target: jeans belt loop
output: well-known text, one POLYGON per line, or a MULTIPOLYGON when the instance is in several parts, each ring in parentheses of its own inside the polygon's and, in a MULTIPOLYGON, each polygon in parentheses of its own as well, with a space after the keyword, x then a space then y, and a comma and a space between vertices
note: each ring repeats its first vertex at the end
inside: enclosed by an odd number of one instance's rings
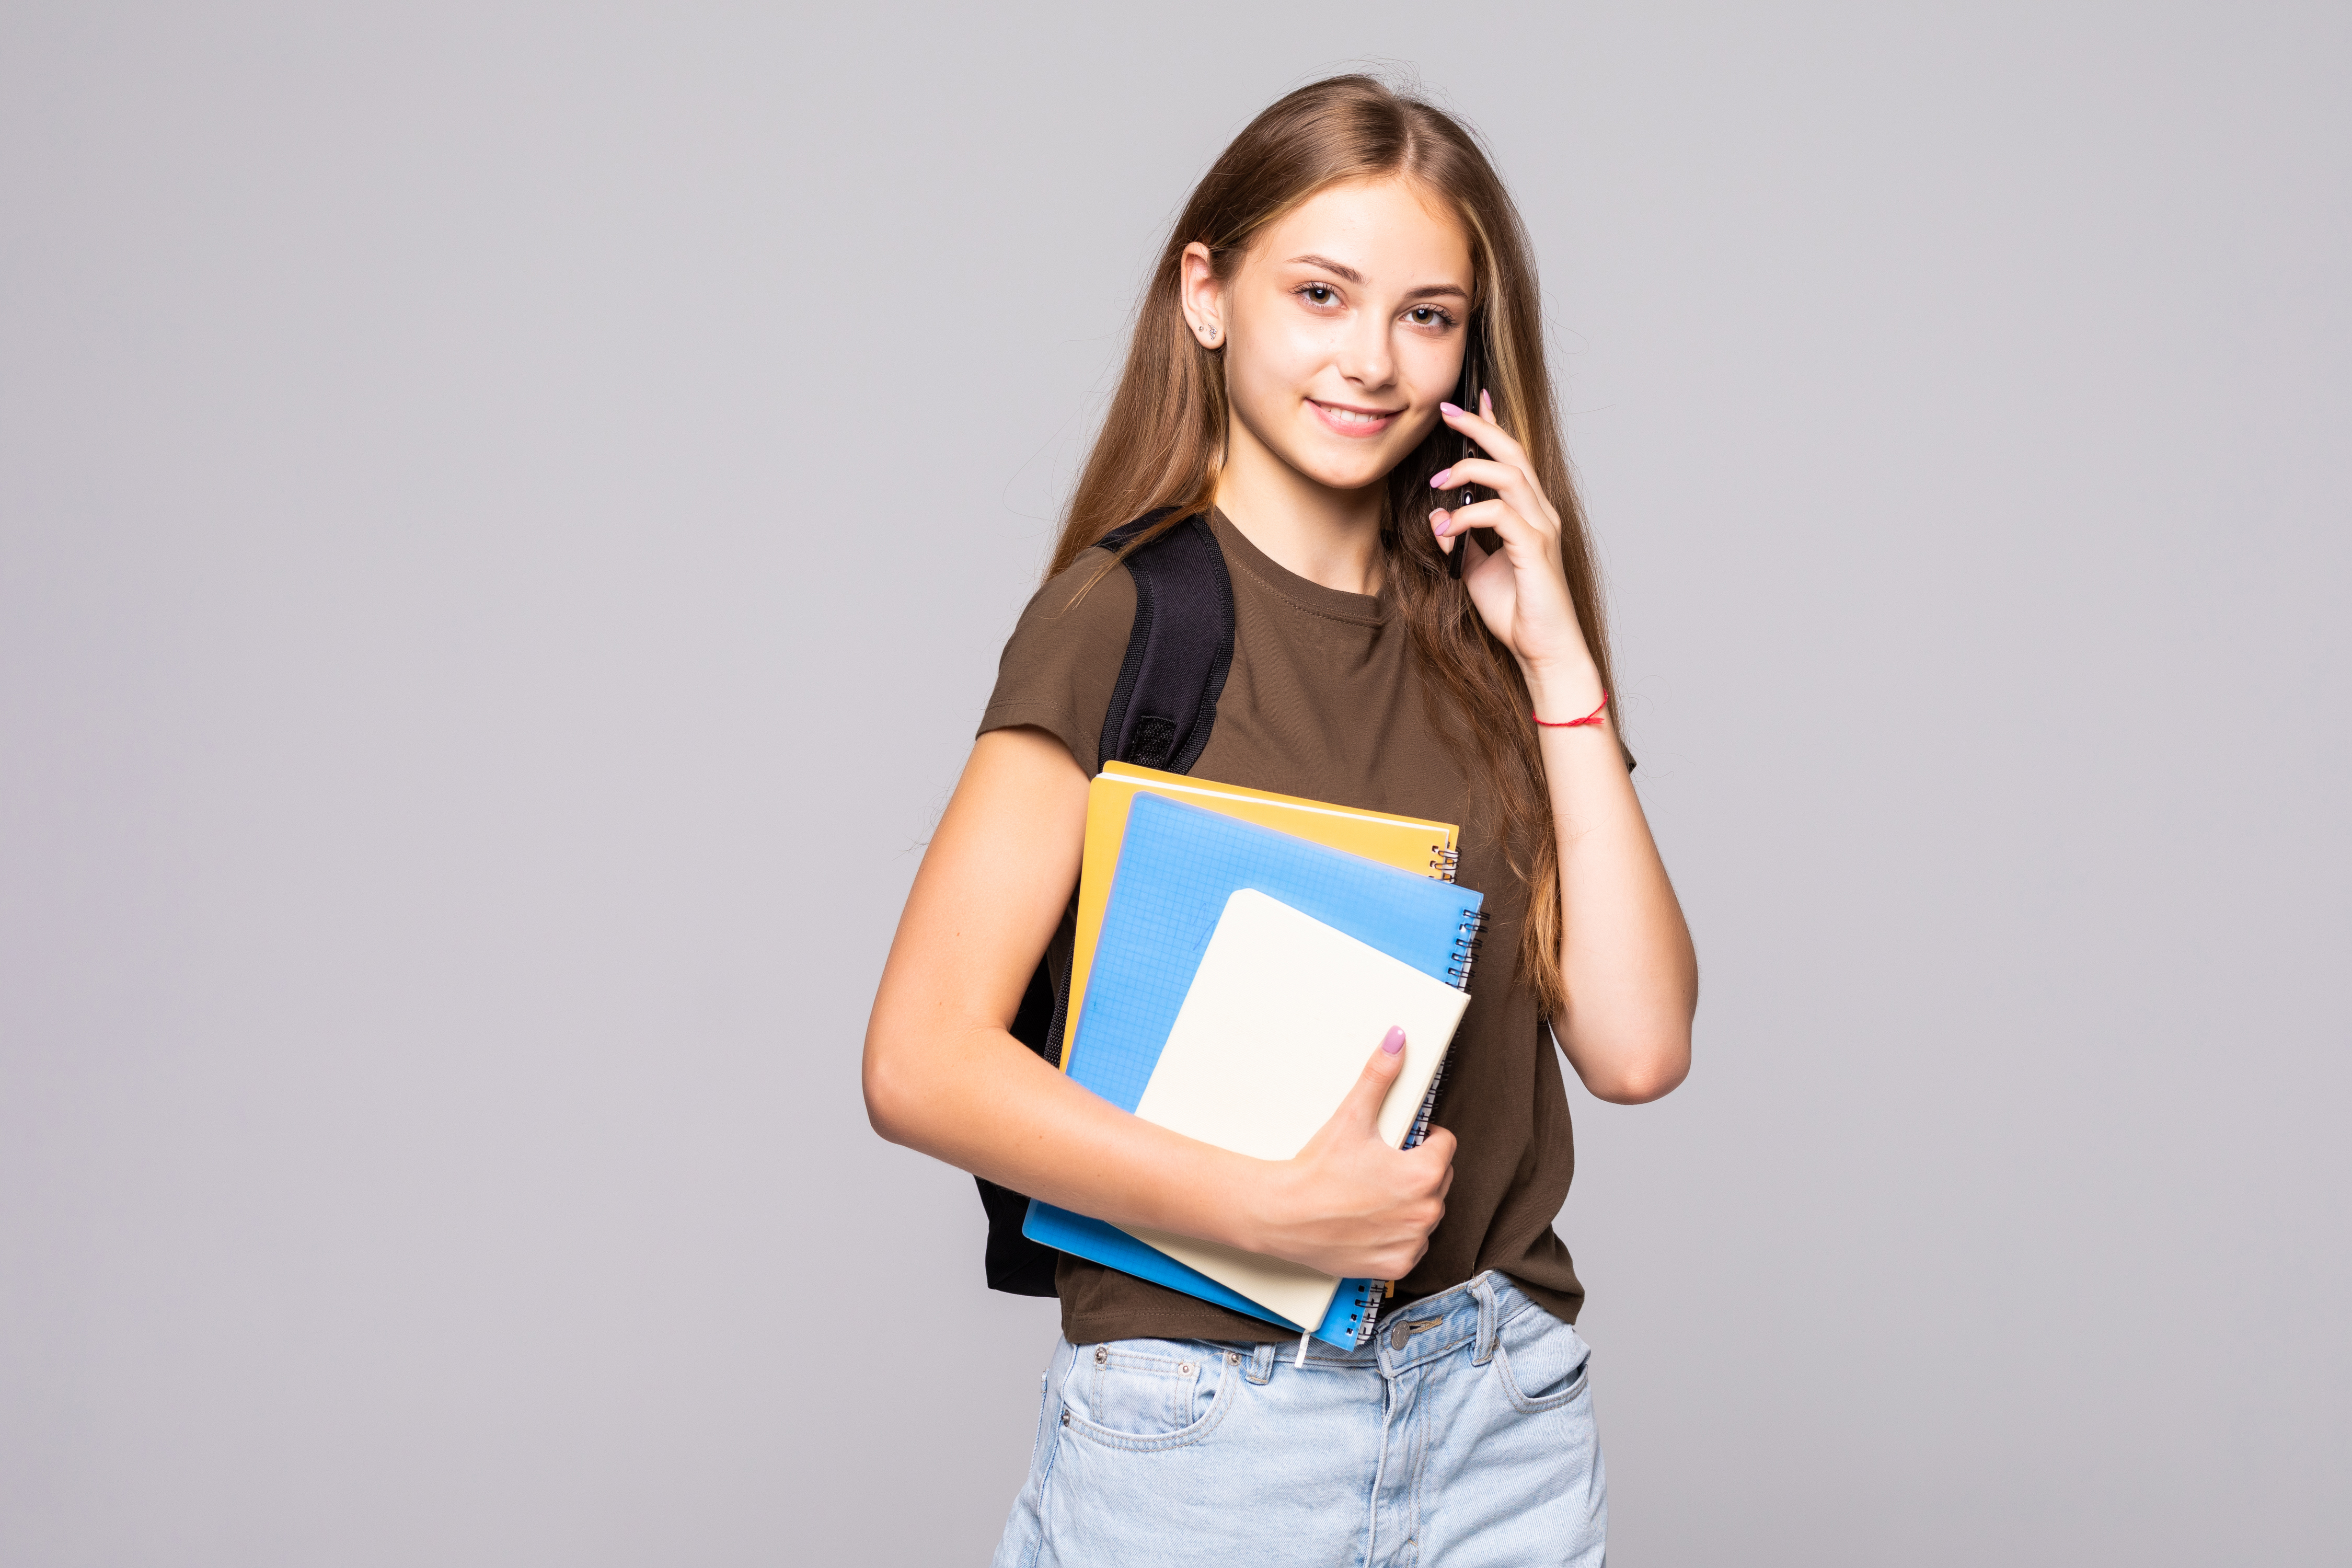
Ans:
POLYGON ((1245 1376, 1252 1384, 1263 1385, 1270 1382, 1278 1351, 1283 1347, 1272 1342, 1261 1342, 1255 1345, 1246 1361, 1245 1376))
POLYGON ((1492 1270, 1481 1273, 1472 1283, 1472 1289, 1478 1302, 1478 1317, 1473 1364, 1482 1366, 1491 1360, 1497 1344, 1500 1313, 1494 1286, 1492 1270))

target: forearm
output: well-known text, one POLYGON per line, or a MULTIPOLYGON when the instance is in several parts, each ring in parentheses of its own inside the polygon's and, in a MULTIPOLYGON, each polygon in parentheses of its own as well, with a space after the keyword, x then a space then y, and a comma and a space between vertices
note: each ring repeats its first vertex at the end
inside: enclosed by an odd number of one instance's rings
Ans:
MULTIPOLYGON (((1689 933, 1612 729, 1606 721, 1595 726, 1543 729, 1540 734, 1559 856, 1563 928, 1561 963, 1568 1002, 1554 1028, 1579 1077, 1600 1098, 1626 1102, 1652 1100, 1673 1089, 1687 1073, 1697 984, 1696 957, 1689 933)), ((1564 672, 1528 672, 1537 712, 1547 719, 1581 717, 1602 700, 1600 679, 1588 662, 1564 672)))
POLYGON ((1274 1165, 1181 1136, 1121 1110, 1052 1068, 1003 1029, 967 1023, 942 1028, 918 1051, 892 1051, 884 1041, 869 1041, 866 1087, 870 1116, 881 1135, 1032 1197, 1113 1223, 1146 1226, 1250 1250, 1263 1250, 1266 1238, 1257 1217, 1276 1173, 1274 1165))

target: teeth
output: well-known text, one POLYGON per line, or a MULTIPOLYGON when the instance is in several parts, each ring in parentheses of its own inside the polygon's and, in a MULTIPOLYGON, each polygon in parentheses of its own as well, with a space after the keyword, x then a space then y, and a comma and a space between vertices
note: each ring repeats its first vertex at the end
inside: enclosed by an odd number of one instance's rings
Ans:
POLYGON ((1381 416, 1325 405, 1326 412, 1338 422, 1347 424, 1366 424, 1373 422, 1381 416))

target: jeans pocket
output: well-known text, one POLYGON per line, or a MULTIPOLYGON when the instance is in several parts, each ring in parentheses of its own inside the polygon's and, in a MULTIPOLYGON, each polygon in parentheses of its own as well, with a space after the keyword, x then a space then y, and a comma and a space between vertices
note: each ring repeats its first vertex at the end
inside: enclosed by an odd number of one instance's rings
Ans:
POLYGON ((1568 1405, 1587 1391, 1591 1350, 1571 1326, 1532 1306, 1502 1327, 1495 1363, 1505 1392, 1512 1406, 1523 1414, 1538 1414, 1568 1405))
POLYGON ((1200 1342, 1129 1340, 1077 1347, 1076 1362, 1063 1388, 1064 1421, 1074 1432, 1123 1447, 1151 1448, 1178 1447, 1203 1436, 1221 1416, 1238 1373, 1237 1358, 1218 1345, 1200 1342))

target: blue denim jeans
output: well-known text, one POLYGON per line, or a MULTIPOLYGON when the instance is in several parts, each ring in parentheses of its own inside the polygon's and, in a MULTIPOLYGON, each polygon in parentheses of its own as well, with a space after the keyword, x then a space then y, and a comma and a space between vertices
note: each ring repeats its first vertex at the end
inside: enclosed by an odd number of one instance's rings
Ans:
POLYGON ((1605 1552, 1605 1479, 1589 1393, 1589 1346, 1499 1273, 1488 1272, 1444 1293, 1391 1310, 1371 1344, 1343 1354, 1316 1341, 1300 1368, 1295 1341, 1283 1345, 1154 1340, 1056 1345, 1048 1370, 1030 1471, 995 1554, 997 1568, 1202 1564, 1330 1568, 1600 1566, 1605 1552))

